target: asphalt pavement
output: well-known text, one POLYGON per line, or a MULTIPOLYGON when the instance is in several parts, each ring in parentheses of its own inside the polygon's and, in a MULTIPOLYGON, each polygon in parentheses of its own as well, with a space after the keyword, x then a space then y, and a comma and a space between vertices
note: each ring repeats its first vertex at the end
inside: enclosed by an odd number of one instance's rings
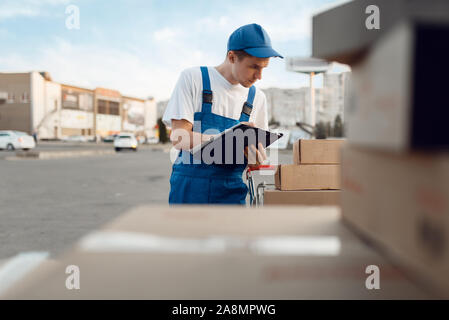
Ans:
POLYGON ((48 251, 53 255, 58 254, 86 233, 99 227, 134 206, 151 203, 158 204, 167 204, 169 188, 169 177, 171 165, 168 154, 161 149, 142 149, 137 152, 122 152, 112 155, 46 160, 32 160, 0 161, 0 244, 0 260, 24 251, 48 251))
MULTIPOLYGON (((70 247, 82 236, 100 227, 133 207, 145 204, 168 204, 169 178, 171 171, 171 164, 168 146, 154 145, 141 147, 138 152, 127 151, 104 155, 42 160, 27 159, 23 160, 5 160, 12 152, 0 151, 0 199, 0 260, 8 258, 21 252, 32 251, 42 251, 49 252, 51 257, 56 256, 70 247)), ((103 149, 112 149, 112 144, 46 142, 39 144, 35 151, 103 149)), ((274 163, 292 163, 291 150, 281 152, 278 158, 272 157, 274 163)), ((273 183, 273 176, 256 176, 256 183, 263 180, 273 183)))

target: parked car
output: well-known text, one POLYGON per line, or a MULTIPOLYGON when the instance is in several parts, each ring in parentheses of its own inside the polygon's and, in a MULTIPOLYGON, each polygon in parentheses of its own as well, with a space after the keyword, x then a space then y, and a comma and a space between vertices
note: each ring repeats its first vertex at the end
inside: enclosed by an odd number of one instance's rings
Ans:
POLYGON ((139 144, 144 144, 146 140, 146 137, 144 136, 137 136, 136 138, 139 144))
POLYGON ((148 139, 147 137, 146 144, 155 144, 159 143, 159 139, 156 137, 149 137, 148 139))
POLYGON ((6 149, 12 151, 16 149, 28 150, 36 147, 35 141, 33 137, 24 132, 18 131, 0 131, 0 149, 6 149))
POLYGON ((114 143, 114 147, 116 151, 120 151, 123 149, 132 149, 133 151, 137 151, 138 142, 136 138, 133 134, 129 133, 121 133, 115 138, 114 143))
POLYGON ((113 135, 109 135, 103 138, 103 142, 114 142, 115 138, 119 135, 115 134, 113 135))
POLYGON ((67 142, 88 142, 88 137, 81 135, 70 135, 72 136, 67 136, 62 138, 62 141, 67 142))

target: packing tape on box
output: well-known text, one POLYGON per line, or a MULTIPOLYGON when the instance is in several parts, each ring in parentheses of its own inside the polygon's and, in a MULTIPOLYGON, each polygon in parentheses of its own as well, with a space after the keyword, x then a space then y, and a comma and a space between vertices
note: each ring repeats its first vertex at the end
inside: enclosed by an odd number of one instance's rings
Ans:
POLYGON ((116 252, 139 253, 149 252, 172 253, 182 253, 186 254, 190 253, 217 254, 235 250, 246 250, 258 255, 288 255, 311 256, 334 256, 340 254, 341 244, 339 238, 332 236, 280 236, 260 237, 248 238, 250 237, 222 236, 214 236, 202 238, 192 238, 168 237, 145 233, 100 231, 93 233, 82 239, 78 247, 80 250, 90 252, 116 252))

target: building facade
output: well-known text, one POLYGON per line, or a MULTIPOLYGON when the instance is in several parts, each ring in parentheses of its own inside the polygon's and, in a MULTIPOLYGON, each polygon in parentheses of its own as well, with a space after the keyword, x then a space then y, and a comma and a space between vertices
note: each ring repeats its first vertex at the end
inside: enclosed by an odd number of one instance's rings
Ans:
MULTIPOLYGON (((310 91, 308 87, 304 87, 296 89, 286 89, 274 88, 262 89, 266 96, 267 100, 267 104, 269 121, 274 121, 283 126, 296 126, 297 123, 309 123, 310 119, 309 118, 310 116, 308 111, 310 106, 310 91)), ((322 94, 323 90, 320 88, 315 88, 315 105, 317 110, 319 109, 322 103, 323 96, 322 94)))
POLYGON ((103 88, 90 89, 54 82, 48 73, 32 71, 28 73, 0 73, 0 130, 16 130, 30 133, 37 132, 39 139, 60 139, 71 135, 96 136, 102 137, 123 131, 130 132, 149 138, 155 136, 155 128, 157 119, 156 103, 153 98, 146 100, 122 95, 119 91, 103 88))
POLYGON ((323 101, 319 108, 317 108, 317 120, 324 122, 329 122, 333 123, 337 115, 340 115, 341 119, 344 120, 344 100, 347 95, 348 88, 350 79, 350 72, 344 72, 342 73, 324 73, 323 78, 323 101))
MULTIPOLYGON (((282 126, 294 126, 298 123, 310 123, 310 87, 302 87, 297 89, 286 89, 274 88, 262 89, 266 96, 267 100, 268 114, 270 121, 278 122, 282 126)), ((344 109, 344 99, 347 94, 350 72, 342 73, 323 73, 323 88, 315 88, 315 114, 316 123, 321 122, 333 124, 337 115, 339 115, 343 121, 344 109)))

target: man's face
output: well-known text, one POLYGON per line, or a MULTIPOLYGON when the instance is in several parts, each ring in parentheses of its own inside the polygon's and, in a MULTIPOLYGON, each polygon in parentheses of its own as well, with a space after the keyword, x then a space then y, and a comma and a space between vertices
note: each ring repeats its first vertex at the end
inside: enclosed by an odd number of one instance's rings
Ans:
POLYGON ((243 86, 247 88, 251 87, 256 81, 262 79, 262 69, 267 67, 269 62, 269 58, 259 58, 251 56, 245 57, 239 60, 237 56, 231 52, 230 60, 232 65, 232 74, 233 78, 239 82, 243 86))

